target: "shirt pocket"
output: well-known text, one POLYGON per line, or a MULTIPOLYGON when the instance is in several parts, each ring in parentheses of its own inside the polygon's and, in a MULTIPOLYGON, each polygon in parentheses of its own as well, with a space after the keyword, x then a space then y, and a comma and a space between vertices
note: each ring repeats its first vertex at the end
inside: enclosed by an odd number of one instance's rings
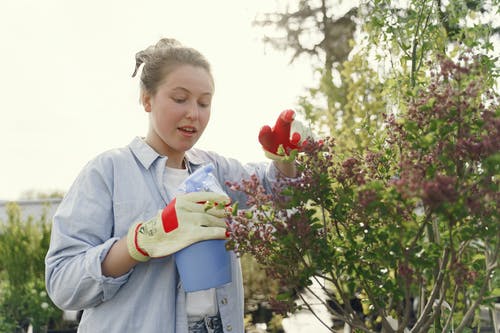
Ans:
POLYGON ((157 215, 160 209, 152 202, 141 200, 127 200, 129 201, 116 202, 114 205, 114 237, 122 237, 127 234, 129 227, 136 222, 149 220, 157 215))

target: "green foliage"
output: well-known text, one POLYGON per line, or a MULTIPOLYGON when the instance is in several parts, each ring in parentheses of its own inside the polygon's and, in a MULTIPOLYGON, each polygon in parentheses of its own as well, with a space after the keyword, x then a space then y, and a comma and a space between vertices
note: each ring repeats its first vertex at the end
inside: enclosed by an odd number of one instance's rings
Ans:
POLYGON ((232 245, 236 251, 253 255, 281 285, 281 293, 275 297, 274 305, 285 313, 296 309, 295 299, 303 288, 314 294, 310 286, 313 281, 327 281, 324 290, 330 297, 329 311, 356 329, 366 332, 396 332, 389 322, 392 318, 415 333, 455 331, 464 333, 472 328, 479 305, 489 305, 499 287, 498 283, 500 248, 499 199, 500 117, 499 96, 489 87, 491 71, 484 65, 483 56, 470 51, 453 58, 437 57, 426 75, 404 100, 404 111, 391 114, 370 138, 372 144, 364 149, 349 151, 338 147, 333 139, 308 143, 299 157, 300 179, 284 180, 276 195, 265 195, 256 177, 233 187, 250 195, 253 208, 237 214, 232 224, 232 245), (363 313, 354 310, 351 304, 354 294, 363 305, 363 313), (416 311, 412 301, 418 298, 416 311))
POLYGON ((50 228, 45 216, 36 221, 31 217, 22 220, 20 208, 14 203, 8 203, 7 208, 8 221, 2 221, 0 228, 0 297, 0 330, 7 332, 24 332, 31 323, 37 333, 51 322, 58 321, 62 318, 62 313, 50 300, 45 289, 44 266, 44 258, 49 245, 50 237, 50 228))
POLYGON ((412 327, 413 332, 447 331, 453 322, 459 323, 456 332, 461 332, 471 326, 479 304, 488 305, 498 287, 498 261, 500 254, 500 227, 498 221, 500 110, 497 95, 487 87, 480 56, 465 53, 455 61, 440 58, 438 67, 429 74, 429 85, 408 101, 406 113, 398 117, 392 116, 387 119, 384 135, 379 136, 379 143, 365 150, 348 153, 337 147, 333 139, 315 143, 310 142, 299 157, 299 180, 285 180, 278 196, 265 195, 255 178, 234 188, 250 194, 254 208, 236 215, 232 224, 232 245, 238 252, 250 254, 266 267, 269 274, 280 281, 282 289, 274 304, 286 311, 293 311, 295 297, 303 287, 312 292, 309 285, 320 277, 330 283, 326 290, 334 305, 329 307, 331 313, 355 328, 371 332, 379 321, 386 332, 393 332, 387 318, 394 317, 402 325, 412 327), (357 313, 349 305, 354 294, 365 306, 363 314, 357 313), (414 312, 411 299, 419 296, 419 310, 414 312))
POLYGON ((500 290, 498 261, 500 245, 500 227, 498 223, 499 152, 499 96, 494 93, 499 75, 498 58, 491 39, 500 32, 495 16, 500 4, 498 0, 469 1, 413 0, 408 1, 364 0, 343 16, 337 16, 336 2, 310 2, 299 0, 291 3, 285 12, 269 15, 259 23, 274 26, 286 36, 265 39, 279 49, 293 51, 292 62, 300 55, 310 55, 318 82, 299 98, 299 109, 308 120, 317 125, 317 131, 332 138, 299 154, 301 179, 284 186, 277 197, 263 196, 255 179, 234 187, 251 195, 254 208, 234 217, 233 244, 237 251, 250 254, 267 269, 268 275, 281 281, 281 293, 274 298, 275 309, 285 312, 296 309, 295 298, 315 280, 328 281, 324 290, 332 297, 327 307, 333 315, 343 320, 359 331, 394 331, 387 320, 391 317, 414 332, 438 332, 445 331, 466 332, 478 322, 474 321, 479 305, 488 306, 500 290), (350 304, 355 295, 362 303, 363 313, 354 311, 350 304), (417 310, 413 310, 412 299, 418 300, 417 310), (342 55, 336 57, 333 44, 342 55), (338 33, 332 35, 334 25, 338 33))

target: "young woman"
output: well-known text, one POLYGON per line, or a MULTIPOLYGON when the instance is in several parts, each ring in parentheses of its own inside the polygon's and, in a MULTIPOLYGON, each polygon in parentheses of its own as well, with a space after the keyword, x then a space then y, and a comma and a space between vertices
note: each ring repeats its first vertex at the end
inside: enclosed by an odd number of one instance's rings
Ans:
POLYGON ((296 175, 293 162, 285 162, 278 156, 277 145, 291 148, 289 123, 293 120, 293 110, 280 114, 278 130, 267 128, 261 132, 264 149, 274 162, 244 165, 233 159, 225 158, 215 153, 193 148, 205 129, 209 120, 214 89, 214 82, 208 62, 199 52, 172 39, 162 39, 157 44, 137 53, 134 77, 142 65, 141 82, 141 102, 149 118, 149 128, 145 137, 135 137, 128 146, 102 153, 85 166, 61 203, 54 217, 50 247, 46 257, 46 283, 48 292, 54 303, 63 309, 84 310, 78 332, 145 332, 149 333, 162 332, 243 332, 243 289, 240 264, 235 255, 231 252, 232 282, 221 287, 189 293, 185 292, 178 275, 172 254, 179 250, 200 240, 226 238, 225 209, 204 209, 203 202, 209 201, 223 205, 231 201, 243 204, 247 201, 242 195, 225 188, 225 181, 240 181, 255 173, 269 191, 279 172, 288 177, 296 175), (189 174, 207 163, 215 165, 215 176, 229 196, 208 192, 200 192, 178 195, 175 190, 189 174))

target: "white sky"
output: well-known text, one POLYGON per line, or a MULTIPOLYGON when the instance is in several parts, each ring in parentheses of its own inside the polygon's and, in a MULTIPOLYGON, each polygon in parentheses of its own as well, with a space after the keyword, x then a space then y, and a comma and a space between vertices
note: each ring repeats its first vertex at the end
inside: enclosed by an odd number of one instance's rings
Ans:
POLYGON ((15 200, 23 192, 29 190, 48 192, 55 190, 66 191, 86 162, 105 150, 126 145, 136 136, 146 134, 147 119, 138 102, 138 78, 131 78, 135 63, 135 53, 154 43, 161 37, 173 37, 201 51, 212 63, 216 84, 211 121, 197 147, 216 151, 227 157, 235 157, 243 162, 264 160, 256 135, 263 124, 272 124, 281 110, 295 107, 297 98, 311 82, 311 66, 307 63, 289 64, 289 56, 275 51, 268 45, 262 44, 263 31, 251 25, 256 14, 275 11, 275 0, 176 0, 133 0, 89 0, 85 1, 55 0, 3 0, 0 6, 1 75, 0 80, 0 140, 2 157, 0 167, 0 200, 15 200))

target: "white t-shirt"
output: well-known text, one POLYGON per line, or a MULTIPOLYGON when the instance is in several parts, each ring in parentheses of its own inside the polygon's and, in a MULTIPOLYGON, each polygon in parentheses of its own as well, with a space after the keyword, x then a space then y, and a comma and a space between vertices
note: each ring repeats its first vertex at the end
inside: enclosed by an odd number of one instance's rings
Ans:
MULTIPOLYGON (((201 319, 207 316, 215 316, 218 312, 215 288, 208 289, 194 292, 186 292, 186 309, 188 317, 188 320, 192 321, 201 319)), ((171 201, 175 196, 179 194, 178 190, 181 184, 189 175, 188 169, 177 169, 169 167, 166 167, 165 182, 164 182, 167 194, 171 201)))

